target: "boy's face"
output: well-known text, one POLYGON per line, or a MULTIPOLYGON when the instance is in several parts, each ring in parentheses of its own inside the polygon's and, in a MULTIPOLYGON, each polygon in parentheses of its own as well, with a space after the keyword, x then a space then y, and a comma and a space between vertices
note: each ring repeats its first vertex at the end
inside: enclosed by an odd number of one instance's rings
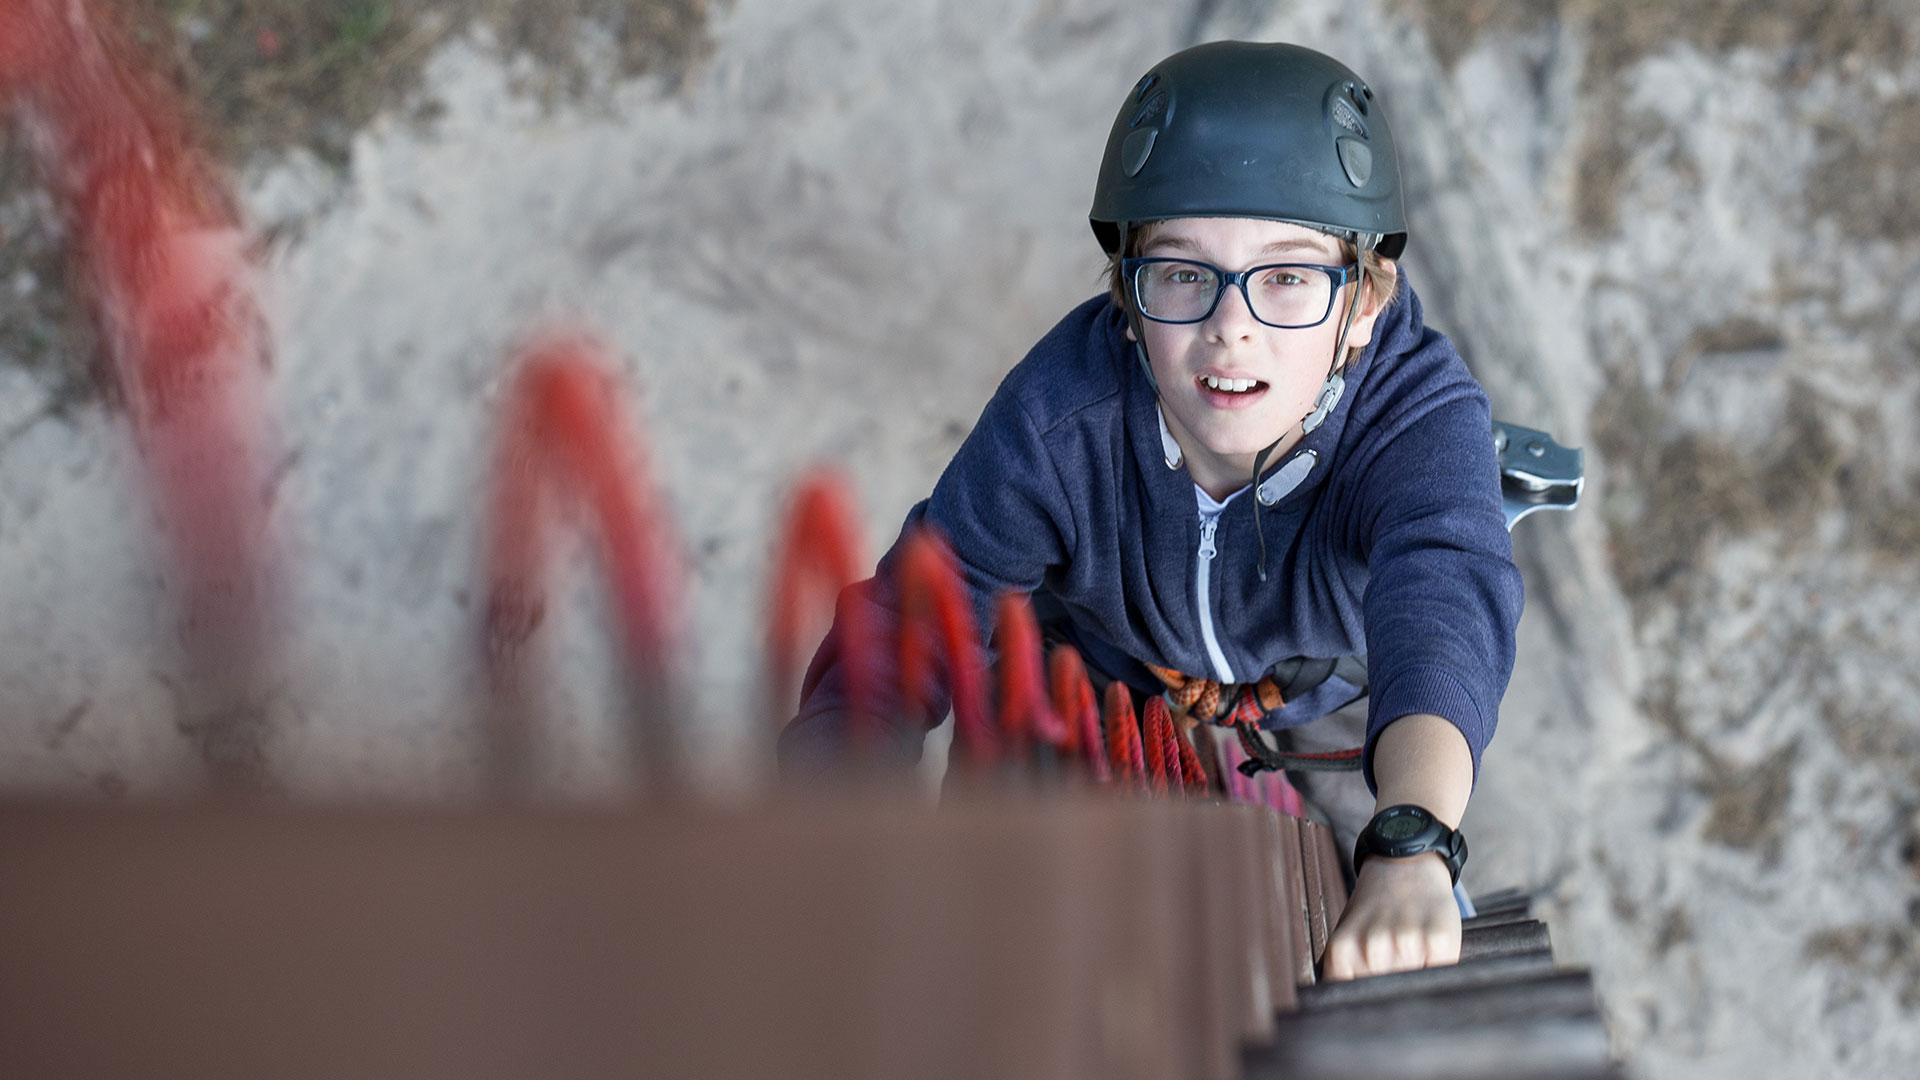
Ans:
MULTIPOLYGON (((1256 452, 1286 436, 1275 460, 1298 439, 1300 422, 1309 414, 1334 361, 1335 343, 1348 305, 1357 294, 1366 297, 1356 282, 1335 293, 1328 318, 1313 327, 1280 329, 1255 320, 1240 289, 1228 286, 1211 315, 1197 323, 1171 324, 1142 319, 1148 354, 1170 430, 1186 455, 1189 471, 1203 488, 1234 490, 1248 481, 1256 452), (1254 379, 1250 390, 1217 389, 1210 381, 1254 379)), ((1335 238, 1299 225, 1257 219, 1187 218, 1155 223, 1141 256, 1200 260, 1232 273, 1257 265, 1296 263, 1338 266, 1348 262, 1335 238)), ((1356 314, 1346 342, 1349 347, 1368 344, 1380 306, 1367 300, 1356 314)))

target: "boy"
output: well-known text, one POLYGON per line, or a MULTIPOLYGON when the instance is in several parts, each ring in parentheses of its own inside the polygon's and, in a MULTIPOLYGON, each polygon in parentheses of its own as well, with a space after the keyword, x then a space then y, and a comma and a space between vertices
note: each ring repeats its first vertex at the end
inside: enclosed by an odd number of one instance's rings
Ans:
MULTIPOLYGON (((1294 45, 1215 42, 1168 57, 1137 83, 1117 115, 1097 181, 1091 223, 1110 260, 1110 292, 1075 309, 1009 374, 928 498, 911 510, 906 526, 933 525, 950 541, 982 618, 1002 589, 1031 590, 1051 636, 1076 644, 1097 677, 1213 703, 1260 702, 1258 726, 1277 730, 1319 719, 1365 695, 1367 715, 1361 767, 1376 815, 1359 831, 1354 892, 1324 957, 1330 979, 1457 961, 1461 922, 1452 891, 1465 853, 1457 828, 1512 667, 1521 591, 1502 514, 1487 400, 1448 341, 1422 324, 1420 306, 1393 263, 1407 242, 1392 134, 1370 87, 1336 60, 1294 45)), ((781 740, 788 760, 844 744, 848 725, 875 723, 839 709, 838 637, 830 633, 807 675, 800 712, 781 740)), ((890 629, 890 552, 875 579, 848 596, 890 629)), ((908 754, 917 754, 921 732, 894 732, 908 754)), ((945 714, 944 690, 931 688, 929 716, 945 714)))

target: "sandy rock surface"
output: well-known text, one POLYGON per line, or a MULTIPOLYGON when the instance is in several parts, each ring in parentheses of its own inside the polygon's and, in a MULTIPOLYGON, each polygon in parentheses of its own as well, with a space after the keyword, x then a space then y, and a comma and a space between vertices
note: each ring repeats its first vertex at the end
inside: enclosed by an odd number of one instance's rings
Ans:
MULTIPOLYGON (((524 90, 530 63, 479 23, 436 44, 409 94, 352 134, 339 166, 297 147, 247 161, 239 183, 248 220, 268 234, 262 284, 276 340, 277 528, 292 566, 267 755, 285 786, 310 795, 445 794, 472 788, 479 501, 498 387, 512 344, 543 325, 585 325, 616 347, 690 566, 694 749, 708 780, 735 791, 762 770, 767 734, 755 673, 771 532, 792 477, 812 461, 839 462, 857 482, 872 554, 929 487, 1006 369, 1069 307, 1100 287, 1085 206, 1114 103, 1153 60, 1189 42, 1224 36, 1293 39, 1337 54, 1375 82, 1402 142, 1413 238, 1406 266, 1434 324, 1454 336, 1505 417, 1587 448, 1589 500, 1574 516, 1538 515, 1515 530, 1530 593, 1519 665, 1469 818, 1472 888, 1522 884, 1540 894, 1564 961, 1594 966, 1616 1044, 1639 1077, 1900 1076, 1920 1061, 1916 848, 1920 841, 1920 434, 1920 202, 1904 170, 1920 151, 1920 19, 1865 2, 1823 16, 1779 0, 1735 17, 1716 1, 1682 17, 1588 4, 1123 4, 1090 0, 740 0, 711 14, 710 51, 678 78, 601 76, 598 93, 552 103, 524 90)), ((189 781, 196 763, 179 726, 174 614, 120 416, 34 364, 11 362, 0 334, 0 680, 6 688, 0 785, 13 792, 159 793, 189 781)), ((610 668, 591 568, 574 558, 553 633, 556 715, 540 767, 555 792, 603 791, 616 781, 610 668)), ((51 280, 0 280, 0 318, 18 322, 51 280)), ((0 206, 0 224, 17 232, 45 199, 29 190, 0 206)), ((588 67, 612 46, 583 34, 588 67)))

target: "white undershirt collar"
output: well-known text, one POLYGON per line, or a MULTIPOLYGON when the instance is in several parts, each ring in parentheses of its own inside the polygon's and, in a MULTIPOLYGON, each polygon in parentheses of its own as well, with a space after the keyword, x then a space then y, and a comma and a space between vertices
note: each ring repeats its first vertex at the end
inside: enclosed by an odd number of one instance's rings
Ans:
POLYGON ((1182 449, 1172 435, 1166 421, 1163 408, 1156 402, 1156 410, 1165 463, 1170 470, 1176 470, 1181 466, 1183 459, 1182 449))

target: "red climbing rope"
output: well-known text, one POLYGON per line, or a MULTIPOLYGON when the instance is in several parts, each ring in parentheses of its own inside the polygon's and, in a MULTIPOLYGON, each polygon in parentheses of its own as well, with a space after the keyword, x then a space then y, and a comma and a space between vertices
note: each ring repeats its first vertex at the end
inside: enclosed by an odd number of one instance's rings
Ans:
POLYGON ((908 702, 921 701, 930 681, 933 649, 937 646, 943 658, 951 692, 955 726, 954 746, 957 757, 972 768, 985 768, 998 760, 999 746, 987 712, 986 677, 976 624, 959 567, 946 543, 930 530, 918 529, 903 542, 898 564, 898 586, 902 611, 898 671, 903 698, 908 702))
POLYGON ((1055 712, 1063 718, 1067 726, 1067 740, 1062 748, 1064 755, 1079 757, 1092 777, 1099 783, 1110 783, 1113 774, 1105 751, 1099 706, 1080 654, 1072 646, 1060 645, 1053 649, 1049 659, 1050 683, 1055 712))
POLYGON ((140 65, 105 10, 86 0, 8 0, 0 17, 0 89, 33 124, 35 148, 70 229, 105 347, 156 497, 188 615, 189 643, 199 650, 256 652, 263 619, 267 549, 263 372, 267 346, 233 199, 210 159, 190 136, 184 103, 166 82, 140 65))
MULTIPOLYGON (((670 739, 664 725, 673 718, 670 680, 677 654, 682 569, 671 531, 645 478, 644 460, 622 410, 619 385, 608 373, 609 359, 600 345, 582 337, 553 337, 536 343, 523 352, 505 400, 495 459, 487 531, 487 592, 482 636, 493 690, 515 726, 525 726, 525 649, 543 619, 546 591, 544 580, 552 521, 561 511, 574 511, 591 521, 624 643, 623 662, 635 696, 632 739, 645 767, 664 778, 672 769, 670 739)), ((503 730, 509 758, 520 756, 525 731, 503 730)))
POLYGON ((1149 778, 1142 736, 1130 693, 1125 683, 1115 680, 1106 688, 1104 711, 1106 741, 1112 773, 1116 781, 1137 788, 1146 788, 1149 778))
POLYGON ((868 717, 876 706, 874 667, 880 656, 873 646, 868 609, 858 601, 835 603, 843 590, 860 576, 862 565, 854 501, 843 475, 823 466, 803 474, 789 508, 776 557, 769 608, 766 654, 770 719, 777 728, 791 718, 791 691, 799 682, 801 635, 819 611, 831 611, 840 643, 839 655, 847 709, 853 715, 868 717))
POLYGON ((1013 753, 1020 754, 1034 741, 1065 752, 1074 733, 1052 702, 1042 675, 1041 639, 1037 622, 1028 594, 1008 591, 996 603, 997 646, 1000 695, 1000 728, 1013 753))
POLYGON ((1143 717, 1143 731, 1146 761, 1155 794, 1172 794, 1181 791, 1183 781, 1178 750, 1176 744, 1177 736, 1169 707, 1164 699, 1156 695, 1145 702, 1143 717))
POLYGON ((1172 732, 1172 737, 1177 749, 1180 775, 1185 790, 1191 794, 1204 794, 1208 788, 1208 778, 1193 741, 1192 733, 1182 723, 1174 722, 1172 732))
POLYGON ((86 0, 7 0, 0 4, 0 103, 21 117, 71 238, 75 265, 134 438, 162 531, 167 579, 177 595, 189 667, 180 726, 195 737, 214 783, 243 790, 264 784, 262 665, 270 651, 272 581, 264 381, 268 345, 243 234, 227 184, 186 121, 187 109, 173 85, 143 66, 115 23, 113 7, 86 0))

